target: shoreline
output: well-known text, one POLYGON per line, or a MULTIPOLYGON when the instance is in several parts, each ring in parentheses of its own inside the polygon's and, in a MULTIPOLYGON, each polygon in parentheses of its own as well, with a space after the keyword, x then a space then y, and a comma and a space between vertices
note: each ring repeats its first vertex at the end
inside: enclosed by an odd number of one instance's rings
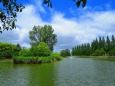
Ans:
POLYGON ((84 58, 115 58, 115 56, 74 56, 72 57, 84 58))

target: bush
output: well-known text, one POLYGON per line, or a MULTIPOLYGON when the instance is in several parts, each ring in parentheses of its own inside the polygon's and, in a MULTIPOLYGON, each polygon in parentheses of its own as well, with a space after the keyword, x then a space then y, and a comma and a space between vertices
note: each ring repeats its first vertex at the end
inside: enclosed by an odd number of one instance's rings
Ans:
POLYGON ((50 50, 47 45, 46 43, 42 42, 41 41, 37 47, 38 55, 39 56, 50 56, 50 50))
POLYGON ((12 58, 17 52, 16 53, 17 48, 16 45, 10 44, 11 43, 0 42, 0 58, 12 58))
POLYGON ((23 49, 19 52, 19 56, 24 56, 25 57, 32 56, 32 55, 29 49, 23 49))
POLYGON ((95 51, 96 56, 100 56, 105 55, 105 52, 103 48, 99 49, 95 51))
POLYGON ((59 53, 55 52, 51 54, 51 58, 53 58, 57 60, 61 60, 62 58, 59 53))
POLYGON ((72 55, 70 54, 70 50, 68 49, 64 50, 63 49, 60 53, 61 56, 64 57, 72 55))
POLYGON ((32 56, 39 56, 38 52, 38 48, 35 46, 34 46, 30 48, 30 52, 32 56))

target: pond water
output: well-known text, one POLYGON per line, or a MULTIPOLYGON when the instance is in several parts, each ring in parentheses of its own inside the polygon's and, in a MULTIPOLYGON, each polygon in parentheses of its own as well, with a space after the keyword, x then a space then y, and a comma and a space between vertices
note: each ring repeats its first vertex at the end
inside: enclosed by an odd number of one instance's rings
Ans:
POLYGON ((10 61, 0 61, 0 86, 115 86, 115 61, 106 61, 94 60, 90 58, 75 58, 69 57, 71 58, 64 58, 62 61, 58 62, 42 64, 15 64, 15 65, 10 61))

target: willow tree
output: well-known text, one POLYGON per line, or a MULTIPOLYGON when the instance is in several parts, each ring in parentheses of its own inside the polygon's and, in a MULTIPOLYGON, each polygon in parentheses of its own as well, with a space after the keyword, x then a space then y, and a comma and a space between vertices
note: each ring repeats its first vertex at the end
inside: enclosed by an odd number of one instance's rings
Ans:
POLYGON ((42 26, 34 26, 32 30, 33 31, 29 31, 29 37, 31 41, 31 45, 33 46, 37 46, 40 42, 44 42, 47 43, 48 46, 51 51, 53 51, 53 48, 54 46, 57 42, 57 36, 58 35, 54 34, 54 30, 51 25, 46 25, 42 26))

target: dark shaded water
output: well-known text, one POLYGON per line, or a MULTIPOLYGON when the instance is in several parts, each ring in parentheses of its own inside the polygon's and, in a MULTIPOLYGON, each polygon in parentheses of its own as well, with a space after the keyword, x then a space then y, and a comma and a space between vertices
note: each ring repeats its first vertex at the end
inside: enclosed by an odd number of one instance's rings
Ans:
POLYGON ((5 62, 1 61, 0 62, 0 86, 115 86, 115 61, 104 61, 94 60, 90 58, 66 58, 59 62, 57 62, 44 64, 38 65, 40 64, 33 64, 29 65, 27 64, 13 65, 12 62, 8 61, 5 62))

